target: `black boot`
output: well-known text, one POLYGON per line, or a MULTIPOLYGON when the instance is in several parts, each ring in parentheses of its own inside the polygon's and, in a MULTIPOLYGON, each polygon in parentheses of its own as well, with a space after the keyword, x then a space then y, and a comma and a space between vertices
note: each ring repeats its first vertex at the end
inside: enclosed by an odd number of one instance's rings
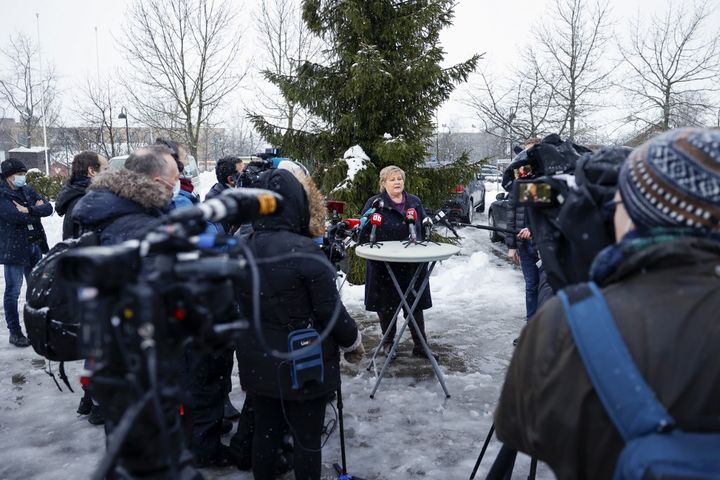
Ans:
POLYGON ((105 419, 98 405, 93 404, 90 413, 88 417, 88 422, 93 425, 102 425, 105 423, 105 419))
POLYGON ((22 332, 18 333, 11 333, 9 339, 9 343, 17 347, 24 348, 30 346, 30 342, 29 341, 22 332))
POLYGON ((224 401, 224 419, 235 420, 240 417, 240 413, 233 405, 230 400, 227 394, 224 401))
POLYGON ((79 405, 76 412, 80 415, 87 415, 91 413, 92 406, 93 406, 91 397, 88 391, 83 387, 84 394, 80 401, 79 405))

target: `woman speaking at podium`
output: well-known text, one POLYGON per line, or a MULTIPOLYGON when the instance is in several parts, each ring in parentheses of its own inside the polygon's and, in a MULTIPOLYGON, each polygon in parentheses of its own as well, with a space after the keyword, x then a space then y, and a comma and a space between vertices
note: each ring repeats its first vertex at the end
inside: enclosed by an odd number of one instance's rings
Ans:
MULTIPOLYGON (((380 170, 379 181, 380 193, 368 199, 362 211, 364 215, 372 207, 382 215, 382 223, 376 229, 376 242, 406 240, 409 235, 409 228, 406 222, 406 213, 408 209, 416 209, 415 228, 418 242, 423 239, 422 222, 426 215, 420 199, 404 190, 405 172, 397 166, 391 165, 380 170)), ((388 330, 394 314, 400 303, 400 299, 385 265, 378 261, 366 260, 365 297, 365 310, 377 312, 383 334, 388 330)), ((393 263, 392 268, 400 287, 405 291, 409 285, 417 265, 413 263, 393 263)), ((418 326, 426 339, 423 310, 431 308, 432 304, 429 286, 424 291, 413 313, 418 326)), ((416 331, 409 325, 414 344, 412 356, 426 357, 416 331)), ((396 325, 394 325, 382 346, 384 353, 389 354, 395 337, 396 325)), ((426 266, 416 280, 415 288, 419 289, 427 273, 426 266)), ((367 243, 370 228, 363 229, 360 240, 367 243)), ((408 297, 408 304, 412 306, 415 298, 412 294, 408 297)))

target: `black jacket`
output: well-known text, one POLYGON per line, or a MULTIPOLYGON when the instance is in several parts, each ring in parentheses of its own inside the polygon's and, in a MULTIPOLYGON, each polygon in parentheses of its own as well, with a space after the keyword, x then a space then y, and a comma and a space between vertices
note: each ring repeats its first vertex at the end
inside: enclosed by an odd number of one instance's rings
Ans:
POLYGON ((158 217, 162 215, 168 203, 167 193, 162 185, 141 174, 124 169, 108 171, 94 177, 87 194, 78 201, 72 213, 73 220, 81 225, 82 231, 101 230, 101 245, 114 245, 130 239, 139 239, 148 231, 159 224, 158 217))
POLYGON ((63 240, 70 238, 77 238, 80 234, 80 225, 74 222, 72 215, 73 210, 78 201, 85 195, 91 180, 89 177, 82 177, 82 178, 71 180, 66 184, 58 195, 55 205, 55 210, 59 216, 64 216, 62 235, 63 240))
MULTIPOLYGON (((513 231, 518 231, 529 226, 526 217, 526 207, 516 205, 512 187, 509 194, 509 202, 510 208, 508 212, 507 229, 513 231)), ((518 239, 516 235, 508 234, 505 237, 505 242, 508 248, 513 249, 518 249, 518 242, 521 242, 525 240, 518 239)))
POLYGON ((231 188, 227 186, 222 184, 223 183, 218 182, 209 190, 205 197, 205 200, 208 200, 218 196, 219 195, 224 191, 231 188))
MULTIPOLYGON (((400 303, 400 298, 393 284, 386 267, 382 262, 366 260, 365 293, 365 308, 369 311, 375 311, 394 312, 400 303)), ((408 226, 405 222, 405 212, 401 212, 395 208, 387 193, 383 193, 369 198, 361 212, 366 212, 378 196, 382 198, 385 206, 380 213, 384 216, 382 224, 377 230, 377 242, 406 240, 409 235, 408 226)), ((399 284, 403 290, 407 289, 417 266, 413 263, 393 263, 392 267, 399 284)), ((423 234, 421 226, 426 213, 419 198, 406 192, 406 200, 405 209, 413 208, 417 211, 416 232, 418 240, 423 240, 423 234)), ((429 285, 423 293, 416 309, 423 310, 432 308, 432 303, 429 285)), ((365 228, 360 234, 360 244, 368 241, 371 228, 369 222, 365 228)), ((416 289, 420 287, 427 271, 425 267, 416 283, 416 289)), ((407 302, 411 305, 415 297, 411 294, 407 302)))
POLYGON ((44 199, 31 187, 26 185, 17 189, 11 189, 4 176, 0 175, 0 264, 28 266, 31 260, 31 245, 38 243, 43 253, 48 251, 46 235, 40 218, 52 215, 53 208, 51 204, 44 199), (29 212, 24 213, 19 212, 13 202, 27 208, 29 212), (37 200, 42 200, 44 204, 36 206, 37 200))
MULTIPOLYGON (((254 327, 242 333, 237 346, 238 361, 241 384, 244 390, 254 394, 288 400, 317 398, 337 389, 340 383, 338 346, 351 347, 359 337, 356 325, 341 303, 335 282, 335 270, 327 264, 319 246, 307 235, 310 216, 307 197, 302 186, 288 170, 270 170, 262 175, 255 187, 266 188, 279 192, 286 200, 282 213, 260 219, 253 224, 254 232, 248 239, 249 247, 260 263, 261 328, 270 348, 287 353, 288 335, 291 331, 306 327, 310 321, 319 332, 326 328, 339 301, 339 316, 329 336, 323 344, 324 383, 311 382, 298 390, 292 389, 288 362, 273 357, 258 341, 254 327), (295 257, 272 261, 273 257, 283 256, 294 253, 295 257)), ((249 283, 242 286, 239 296, 246 315, 252 319, 251 287, 249 283)))

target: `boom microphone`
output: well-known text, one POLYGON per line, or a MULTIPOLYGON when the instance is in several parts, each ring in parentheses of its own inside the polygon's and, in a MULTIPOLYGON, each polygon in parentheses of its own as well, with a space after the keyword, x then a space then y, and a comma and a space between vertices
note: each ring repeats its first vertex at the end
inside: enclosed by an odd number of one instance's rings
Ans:
POLYGON ((452 233, 457 237, 455 238, 460 238, 459 234, 457 232, 450 222, 447 219, 445 213, 441 210, 439 211, 438 211, 434 217, 434 222, 443 224, 446 227, 452 231, 452 233))
POLYGON ((376 236, 377 228, 381 226, 383 221, 383 217, 382 214, 376 212, 371 215, 370 220, 372 227, 369 240, 371 244, 376 243, 376 236))
POLYGON ((417 211, 413 208, 408 208, 405 214, 405 223, 408 224, 409 232, 409 241, 416 244, 417 238, 416 230, 415 225, 417 218, 417 211))
POLYGON ((430 240, 432 232, 433 224, 433 220, 429 217, 425 217, 422 222, 424 240, 425 239, 426 241, 430 240))
POLYGON ((384 200, 378 196, 372 203, 369 209, 361 216, 360 221, 360 230, 364 229, 368 222, 368 218, 374 213, 384 208, 384 200))
POLYGON ((361 220, 357 218, 349 218, 342 220, 340 223, 343 229, 350 231, 354 230, 356 228, 361 224, 361 220))

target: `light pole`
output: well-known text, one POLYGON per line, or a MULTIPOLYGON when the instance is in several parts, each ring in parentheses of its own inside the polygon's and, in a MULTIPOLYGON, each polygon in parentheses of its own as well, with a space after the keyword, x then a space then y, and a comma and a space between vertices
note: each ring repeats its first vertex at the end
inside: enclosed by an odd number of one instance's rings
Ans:
POLYGON ((118 119, 124 119, 125 123, 127 150, 128 155, 130 154, 129 135, 128 118, 127 111, 125 107, 121 107, 121 110, 119 116, 118 114, 118 119))

